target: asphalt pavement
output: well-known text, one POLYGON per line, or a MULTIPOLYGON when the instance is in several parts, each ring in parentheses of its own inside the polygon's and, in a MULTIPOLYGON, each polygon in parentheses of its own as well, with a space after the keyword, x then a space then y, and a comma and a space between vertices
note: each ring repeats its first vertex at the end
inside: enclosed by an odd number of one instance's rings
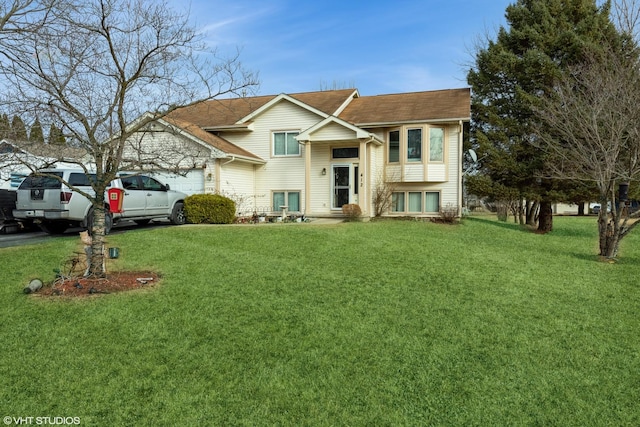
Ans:
MULTIPOLYGON (((15 233, 5 234, 0 234, 0 248, 29 245, 36 244, 60 237, 78 236, 79 232, 85 230, 82 228, 69 228, 64 234, 52 236, 42 231, 37 230, 21 231, 15 233)), ((115 225, 112 229, 110 234, 118 234, 133 229, 162 227, 169 225, 169 222, 158 222, 154 221, 144 226, 140 226, 130 221, 122 221, 115 225)))

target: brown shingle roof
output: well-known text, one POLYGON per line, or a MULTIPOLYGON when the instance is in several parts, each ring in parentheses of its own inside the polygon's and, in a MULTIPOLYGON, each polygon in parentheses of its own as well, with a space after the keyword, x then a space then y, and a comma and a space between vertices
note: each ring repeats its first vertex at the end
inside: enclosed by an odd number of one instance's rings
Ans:
POLYGON ((235 155, 257 160, 264 160, 248 151, 218 136, 203 130, 197 125, 189 122, 171 117, 165 117, 164 120, 208 144, 230 155, 235 155))
POLYGON ((470 119, 470 89, 456 89, 420 92, 370 96, 366 96, 354 99, 338 117, 359 126, 366 125, 389 123, 400 123, 416 121, 454 119, 470 119))
POLYGON ((202 128, 234 125, 239 120, 253 112, 272 100, 276 96, 270 95, 266 96, 226 99, 219 99, 207 101, 188 107, 178 109, 168 115, 167 117, 190 122, 202 128))
POLYGON ((325 113, 329 115, 334 115, 337 111, 353 93, 357 89, 345 89, 341 90, 322 91, 314 92, 308 92, 288 95, 325 113))

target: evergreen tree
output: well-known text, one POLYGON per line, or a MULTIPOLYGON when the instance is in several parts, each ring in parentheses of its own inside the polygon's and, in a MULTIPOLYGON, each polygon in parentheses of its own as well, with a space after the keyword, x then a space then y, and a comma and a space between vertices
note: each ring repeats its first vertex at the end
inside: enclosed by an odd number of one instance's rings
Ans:
POLYGON ((40 144, 44 144, 44 137, 42 127, 40 122, 38 118, 36 117, 35 121, 31 127, 29 135, 29 141, 33 143, 40 144))
POLYGON ((10 136, 13 140, 18 141, 27 141, 28 139, 27 130, 25 125, 23 121, 19 116, 15 115, 12 120, 11 125, 11 131, 10 136))
POLYGON ((66 139, 61 129, 52 124, 49 131, 48 140, 48 145, 55 145, 62 146, 66 145, 66 139))
POLYGON ((497 185, 517 190, 521 198, 539 201, 540 209, 538 229, 541 233, 552 230, 552 203, 563 197, 566 183, 545 179, 544 156, 535 146, 532 128, 535 120, 534 111, 545 97, 553 96, 554 84, 571 65, 583 62, 589 52, 597 52, 600 47, 621 45, 624 41, 610 20, 610 0, 598 7, 595 0, 519 0, 506 8, 507 27, 500 27, 496 40, 489 40, 487 46, 478 50, 473 67, 467 77, 472 89, 472 139, 479 156, 484 156, 482 171, 497 185))
POLYGON ((10 138, 10 134, 11 128, 9 120, 7 115, 6 114, 2 114, 1 116, 0 114, 0 139, 10 138))

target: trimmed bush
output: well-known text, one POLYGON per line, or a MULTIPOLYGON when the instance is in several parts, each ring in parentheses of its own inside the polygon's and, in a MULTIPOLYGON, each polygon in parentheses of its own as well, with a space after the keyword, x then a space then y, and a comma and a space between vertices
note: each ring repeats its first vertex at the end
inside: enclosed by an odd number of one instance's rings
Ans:
POLYGON ((342 209, 343 215, 345 215, 349 221, 357 221, 360 217, 362 214, 361 207, 357 204, 346 204, 341 207, 343 208, 342 209))
POLYGON ((234 222, 236 207, 234 201, 226 197, 215 194, 197 194, 186 197, 184 201, 184 210, 186 217, 188 223, 197 224, 230 224, 234 222))

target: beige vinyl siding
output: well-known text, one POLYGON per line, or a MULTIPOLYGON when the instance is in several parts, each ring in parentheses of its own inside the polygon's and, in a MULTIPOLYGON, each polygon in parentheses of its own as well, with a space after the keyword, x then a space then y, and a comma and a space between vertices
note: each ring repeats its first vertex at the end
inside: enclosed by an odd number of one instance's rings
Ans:
POLYGON ((240 133, 229 133, 221 134, 222 137, 235 144, 245 149, 259 157, 266 160, 272 160, 272 132, 283 131, 297 131, 302 132, 320 121, 322 117, 287 101, 282 101, 256 117, 252 127, 253 131, 240 133))
POLYGON ((331 147, 330 143, 317 143, 312 145, 310 177, 310 192, 311 212, 306 213, 309 215, 326 215, 331 213, 330 207, 331 175, 330 163, 331 147), (326 169, 326 175, 322 175, 322 168, 326 169))
POLYGON ((424 182, 424 171, 425 169, 423 164, 415 164, 407 163, 404 167, 404 171, 403 182, 424 182))
POLYGON ((459 176, 460 166, 458 158, 459 154, 459 125, 451 125, 446 131, 447 139, 446 164, 447 181, 441 184, 442 191, 441 198, 441 208, 448 205, 460 208, 459 204, 460 196, 460 187, 461 185, 459 176))
POLYGON ((443 182, 447 180, 446 173, 447 168, 445 164, 437 164, 429 163, 427 170, 427 182, 443 182))
POLYGON ((354 131, 350 130, 339 124, 335 123, 332 123, 328 125, 323 127, 317 131, 312 134, 314 141, 338 141, 349 140, 351 139, 356 140, 356 135, 354 131))
POLYGON ((218 192, 223 195, 230 198, 236 202, 236 210, 238 214, 244 215, 248 215, 258 208, 260 203, 258 198, 254 197, 254 165, 236 161, 229 162, 225 164, 225 160, 222 160, 219 169, 219 186, 218 192))
POLYGON ((220 135, 228 140, 244 148, 267 161, 265 165, 256 167, 254 183, 254 194, 257 207, 271 209, 273 191, 300 191, 300 209, 305 207, 305 147, 300 144, 300 156, 273 156, 272 149, 272 132, 287 131, 295 131, 302 132, 320 121, 322 117, 287 101, 282 101, 272 107, 255 118, 252 132, 239 134, 231 134, 220 135))

